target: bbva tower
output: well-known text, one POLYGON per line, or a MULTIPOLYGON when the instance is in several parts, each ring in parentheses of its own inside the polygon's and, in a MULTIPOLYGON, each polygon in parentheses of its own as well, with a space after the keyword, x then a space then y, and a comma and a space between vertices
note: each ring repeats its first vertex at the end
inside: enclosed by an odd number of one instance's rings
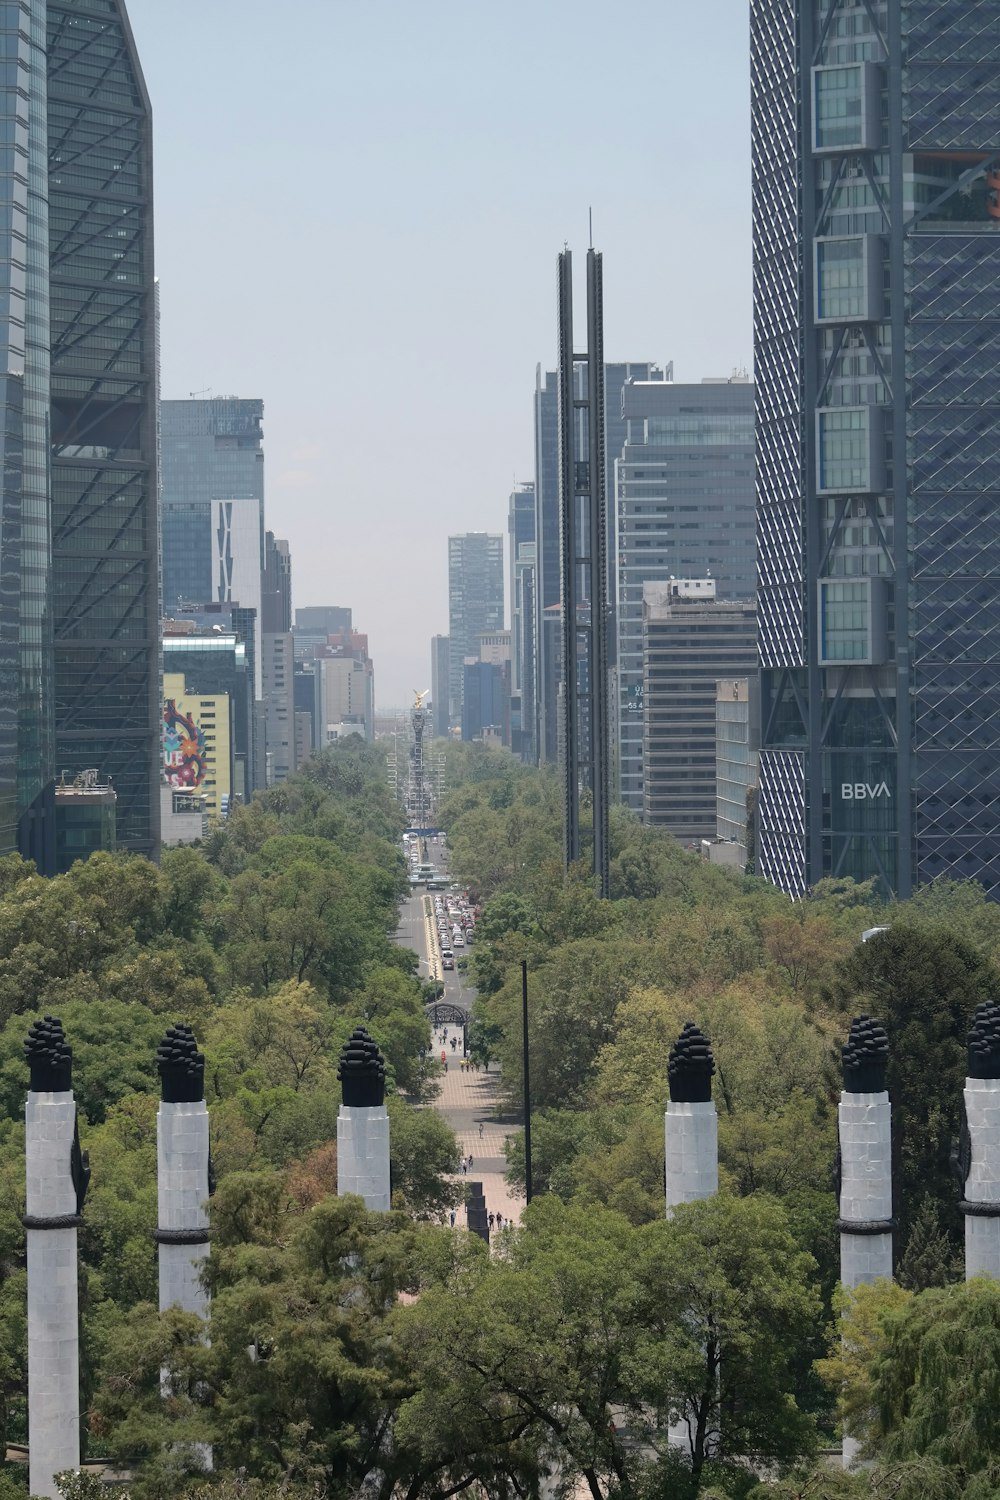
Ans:
POLYGON ((760 872, 795 895, 827 876, 871 877, 902 897, 934 877, 972 878, 1000 891, 1000 0, 752 0, 752 119, 759 622, 762 681, 758 859, 760 872))

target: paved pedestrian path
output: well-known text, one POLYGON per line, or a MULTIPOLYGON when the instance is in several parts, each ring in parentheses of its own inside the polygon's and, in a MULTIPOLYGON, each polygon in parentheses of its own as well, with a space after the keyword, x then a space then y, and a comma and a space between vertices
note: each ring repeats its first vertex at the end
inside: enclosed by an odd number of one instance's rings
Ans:
MULTIPOLYGON (((441 1080, 441 1087, 433 1107, 439 1111, 454 1131, 463 1157, 466 1161, 472 1155, 472 1166, 460 1180, 482 1181, 488 1211, 500 1212, 506 1220, 518 1221, 524 1205, 523 1198, 516 1196, 504 1180, 506 1165, 504 1142, 518 1127, 518 1122, 500 1116, 500 1074, 496 1071, 462 1071, 458 1054, 453 1053, 441 1030, 434 1032, 434 1055, 438 1057, 443 1049, 447 1055, 447 1070, 441 1080)), ((465 1223, 464 1209, 459 1212, 458 1222, 465 1223)), ((449 1039, 455 1031, 449 1027, 449 1039)))

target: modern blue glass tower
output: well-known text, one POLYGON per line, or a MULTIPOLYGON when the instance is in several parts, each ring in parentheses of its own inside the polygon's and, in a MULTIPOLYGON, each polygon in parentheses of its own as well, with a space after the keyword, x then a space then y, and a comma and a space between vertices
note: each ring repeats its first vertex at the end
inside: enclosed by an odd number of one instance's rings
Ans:
POLYGON ((161 403, 162 484, 161 521, 162 547, 163 607, 167 616, 176 612, 181 601, 204 602, 218 597, 213 529, 213 500, 256 500, 259 514, 261 567, 265 550, 264 505, 263 400, 230 396, 211 399, 166 400, 161 403))
POLYGON ((762 713, 758 868, 794 895, 826 876, 872 877, 901 897, 933 877, 975 878, 993 891, 1000 887, 1000 475, 996 459, 1000 408, 1000 0, 751 0, 757 502, 762 713))
POLYGON ((52 701, 51 536, 49 501, 49 348, 48 231, 46 180, 46 114, 45 5, 42 0, 22 0, 0 8, 0 53, 4 64, 0 95, 0 197, 3 207, 0 223, 0 442, 3 451, 0 467, 0 853, 18 848, 44 868, 54 860, 52 784, 54 764, 52 701))
POLYGON ((159 848, 160 743, 157 428, 157 324, 154 276, 151 111, 123 0, 47 0, 49 290, 51 317, 51 407, 52 582, 54 615, 56 769, 73 773, 92 767, 111 780, 117 795, 117 839, 120 849, 155 856, 159 848))

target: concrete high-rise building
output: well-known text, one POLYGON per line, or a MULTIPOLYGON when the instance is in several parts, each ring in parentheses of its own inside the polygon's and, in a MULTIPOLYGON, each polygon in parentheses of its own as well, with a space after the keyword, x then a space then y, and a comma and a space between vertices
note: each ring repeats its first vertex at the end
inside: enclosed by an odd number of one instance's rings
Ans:
MULTIPOLYGON (((157 496, 157 315, 153 260, 152 140, 150 107, 123 0, 103 0, 100 8, 50 0, 47 5, 20 5, 34 48, 18 47, 38 65, 39 21, 47 10, 48 227, 51 360, 51 475, 56 767, 74 774, 92 767, 112 781, 117 795, 118 848, 151 855, 158 851, 160 727, 157 496)), ((45 416, 42 365, 25 361, 25 395, 33 414, 33 443, 45 416)), ((29 195, 38 229, 44 178, 37 155, 29 195)), ((35 90, 28 157, 37 146, 43 100, 35 90)), ((41 568, 43 530, 27 539, 41 568)), ((45 276, 36 260, 27 273, 29 286, 45 276)))
POLYGON ((448 636, 436 635, 431 639, 431 690, 432 734, 438 738, 446 738, 449 733, 449 703, 450 645, 448 636))
POLYGON ((352 631, 352 608, 336 606, 309 606, 295 609, 295 622, 292 629, 296 662, 312 662, 316 647, 328 645, 330 636, 352 631))
MULTIPOLYGON (((557 371, 543 373, 537 365, 534 401, 535 490, 535 643, 543 640, 546 612, 560 607, 558 381, 557 371)), ((608 516, 614 517, 614 460, 625 442, 626 422, 621 409, 621 391, 627 380, 655 381, 672 379, 672 367, 646 362, 613 362, 604 364, 605 458, 608 516)), ((561 677, 561 657, 553 652, 537 651, 535 752, 538 761, 557 761, 559 738, 558 700, 561 677)), ((615 539, 613 526, 608 535, 609 662, 613 666, 617 647, 613 616, 615 596, 615 539)), ((583 365, 576 366, 573 377, 574 399, 586 400, 587 372, 583 365)))
POLYGON ((755 352, 762 731, 758 870, 796 895, 825 876, 873 877, 902 899, 919 883, 946 876, 1000 887, 1000 765, 995 752, 1000 701, 1000 533, 995 446, 1000 413, 1000 368, 994 354, 1000 318, 995 292, 1000 278, 1000 80, 983 51, 996 8, 954 0, 846 5, 825 0, 751 0, 755 352))
POLYGON ((317 726, 316 681, 313 662, 311 658, 308 663, 296 660, 294 664, 293 681, 293 697, 295 720, 296 750, 296 766, 300 768, 318 747, 317 726))
POLYGON ((297 767, 294 694, 294 653, 291 626, 291 559, 287 541, 276 539, 269 530, 265 536, 265 559, 262 580, 262 682, 266 735, 266 780, 268 785, 284 781, 297 767))
POLYGON ((266 727, 263 703, 256 691, 256 683, 261 674, 258 642, 260 638, 257 611, 229 602, 210 602, 202 605, 183 605, 178 609, 176 619, 164 622, 164 635, 177 635, 185 632, 232 635, 242 644, 250 696, 246 709, 246 728, 242 727, 244 710, 241 700, 238 734, 246 775, 245 783, 239 787, 239 797, 248 801, 254 790, 265 788, 266 783, 265 764, 266 727))
POLYGON ((466 658, 479 658, 479 637, 486 633, 504 628, 503 534, 473 532, 448 538, 449 581, 449 715, 451 722, 460 723, 462 716, 463 675, 466 658))
POLYGON ((374 686, 373 663, 365 653, 342 649, 327 656, 317 658, 314 663, 318 708, 318 734, 321 748, 348 733, 357 733, 370 742, 374 739, 374 686))
POLYGON ((0 187, 7 210, 0 238, 3 362, 0 378, 3 465, 0 490, 0 853, 17 849, 51 871, 54 858, 51 526, 48 440, 50 355, 48 249, 45 4, 40 0, 23 0, 0 11, 0 44, 8 67, 0 91, 0 111, 4 119, 4 142, 0 150, 0 187))
POLYGON ((623 803, 641 816, 643 808, 642 728, 643 649, 642 644, 643 588, 646 583, 712 577, 717 598, 752 598, 756 593, 753 440, 753 388, 745 375, 684 385, 662 380, 626 380, 620 396, 625 428, 623 445, 616 456, 617 606, 617 705, 618 795, 623 803))
POLYGON ((716 684, 719 678, 745 676, 756 669, 756 603, 716 599, 713 580, 697 579, 645 585, 643 607, 644 705, 643 717, 644 821, 670 830, 680 841, 689 842, 716 837, 716 684))
MULTIPOLYGON (((527 567, 534 567, 535 545, 535 504, 534 483, 522 483, 508 498, 508 591, 511 631, 511 747, 517 755, 523 754, 525 719, 523 704, 523 682, 526 674, 529 680, 529 702, 533 708, 533 662, 534 620, 525 618, 523 576, 527 567), (525 654, 530 658, 525 665, 525 654)), ((534 739, 533 726, 527 730, 529 742, 534 739)))
POLYGON ((179 713, 164 704, 163 763, 164 779, 181 790, 202 791, 210 796, 210 810, 225 815, 232 801, 249 802, 253 789, 253 687, 246 642, 238 633, 219 628, 199 629, 192 620, 181 623, 168 622, 162 641, 165 693, 168 686, 179 689, 172 694, 175 704, 184 699, 179 713), (183 722, 184 716, 195 721, 193 733, 182 733, 191 726, 183 722), (208 753, 210 749, 218 772, 212 772, 208 753), (182 776, 176 766, 189 760, 182 776))

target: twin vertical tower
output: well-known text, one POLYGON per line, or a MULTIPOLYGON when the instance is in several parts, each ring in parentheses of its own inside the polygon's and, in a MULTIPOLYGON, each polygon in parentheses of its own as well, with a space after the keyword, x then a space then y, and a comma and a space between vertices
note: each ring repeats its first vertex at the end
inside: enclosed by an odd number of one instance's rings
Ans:
POLYGON ((609 890, 608 582, 602 256, 591 248, 587 255, 587 349, 580 354, 574 347, 572 252, 565 250, 558 256, 559 365, 558 380, 559 523, 562 624, 561 755, 564 809, 564 856, 567 866, 582 857, 581 802, 587 797, 592 807, 592 862, 599 893, 606 898, 609 890))

